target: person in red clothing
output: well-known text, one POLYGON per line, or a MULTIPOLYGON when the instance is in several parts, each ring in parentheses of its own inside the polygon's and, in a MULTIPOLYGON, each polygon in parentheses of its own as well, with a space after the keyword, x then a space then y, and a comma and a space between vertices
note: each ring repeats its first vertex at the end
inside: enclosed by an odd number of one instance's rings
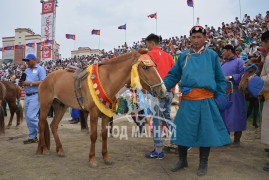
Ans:
MULTIPOLYGON (((171 92, 167 92, 166 97, 161 100, 159 104, 156 102, 152 108, 154 108, 152 122, 153 120, 152 129, 153 127, 153 132, 154 146, 155 146, 154 150, 145 154, 145 157, 149 158, 153 158, 162 159, 164 156, 163 149, 162 151, 163 146, 162 139, 161 140, 162 134, 162 127, 161 129, 162 124, 166 125, 169 130, 171 130, 172 125, 171 127, 172 122, 170 114, 173 95, 173 93, 171 92)), ((148 55, 153 59, 156 64, 158 72, 163 80, 165 76, 166 76, 174 64, 174 61, 171 55, 165 52, 160 48, 159 43, 162 41, 161 37, 154 34, 150 34, 145 40, 146 45, 149 50, 148 55)))

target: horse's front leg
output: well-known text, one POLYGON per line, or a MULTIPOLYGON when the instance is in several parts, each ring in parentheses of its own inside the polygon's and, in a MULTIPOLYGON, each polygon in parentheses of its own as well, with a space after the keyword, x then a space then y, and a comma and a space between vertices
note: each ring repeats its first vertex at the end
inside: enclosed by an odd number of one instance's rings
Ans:
POLYGON ((113 122, 113 118, 110 118, 104 115, 103 114, 102 121, 102 153, 104 161, 106 165, 110 165, 112 164, 112 160, 111 162, 110 159, 108 155, 107 146, 108 129, 109 128, 108 126, 108 122, 113 122))
POLYGON ((89 163, 91 167, 96 167, 97 165, 96 159, 95 156, 95 145, 97 138, 97 133, 98 117, 98 112, 94 111, 91 111, 90 114, 90 129, 91 127, 90 133, 90 137, 91 141, 89 157, 89 163))

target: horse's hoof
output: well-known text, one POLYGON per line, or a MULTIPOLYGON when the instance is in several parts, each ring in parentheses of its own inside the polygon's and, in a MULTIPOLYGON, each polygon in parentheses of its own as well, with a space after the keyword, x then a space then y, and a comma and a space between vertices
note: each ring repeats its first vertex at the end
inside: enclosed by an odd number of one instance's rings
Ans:
POLYGON ((7 127, 5 128, 10 129, 11 127, 11 125, 7 125, 7 127))
POLYGON ((93 168, 97 167, 97 163, 95 162, 96 163, 90 162, 89 161, 89 165, 92 169, 93 168))
POLYGON ((50 151, 48 149, 47 151, 43 151, 44 156, 45 155, 49 155, 50 153, 50 151))
POLYGON ((36 153, 36 155, 42 155, 42 151, 41 150, 37 150, 36 153))
POLYGON ((107 165, 112 165, 114 163, 110 160, 104 160, 106 166, 107 165))
POLYGON ((64 152, 59 152, 57 153, 59 157, 65 157, 66 156, 64 152))

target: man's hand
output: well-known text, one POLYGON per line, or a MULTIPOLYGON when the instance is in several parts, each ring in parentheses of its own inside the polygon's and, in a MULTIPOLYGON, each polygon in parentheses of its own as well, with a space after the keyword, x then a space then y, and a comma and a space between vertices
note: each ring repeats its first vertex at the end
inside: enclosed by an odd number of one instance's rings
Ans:
POLYGON ((19 85, 22 86, 30 86, 31 82, 22 81, 24 82, 19 82, 19 85))
POLYGON ((228 80, 228 82, 231 81, 230 76, 225 76, 227 82, 228 80))
POLYGON ((248 76, 248 81, 252 79, 252 78, 256 76, 256 74, 253 75, 249 77, 248 76))

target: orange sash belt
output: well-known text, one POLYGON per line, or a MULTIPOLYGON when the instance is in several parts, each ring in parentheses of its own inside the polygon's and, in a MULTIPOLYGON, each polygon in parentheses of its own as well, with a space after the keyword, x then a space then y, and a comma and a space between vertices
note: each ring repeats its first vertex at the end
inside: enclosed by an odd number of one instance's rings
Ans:
POLYGON ((238 90, 238 88, 233 88, 235 89, 226 89, 226 93, 231 93, 235 91, 236 90, 238 90))
POLYGON ((182 95, 182 99, 187 100, 201 100, 205 99, 212 98, 214 97, 214 93, 208 90, 200 88, 195 88, 191 90, 188 94, 184 94, 182 95))
POLYGON ((268 100, 269 98, 269 92, 264 93, 263 95, 266 101, 267 98, 268 100))

